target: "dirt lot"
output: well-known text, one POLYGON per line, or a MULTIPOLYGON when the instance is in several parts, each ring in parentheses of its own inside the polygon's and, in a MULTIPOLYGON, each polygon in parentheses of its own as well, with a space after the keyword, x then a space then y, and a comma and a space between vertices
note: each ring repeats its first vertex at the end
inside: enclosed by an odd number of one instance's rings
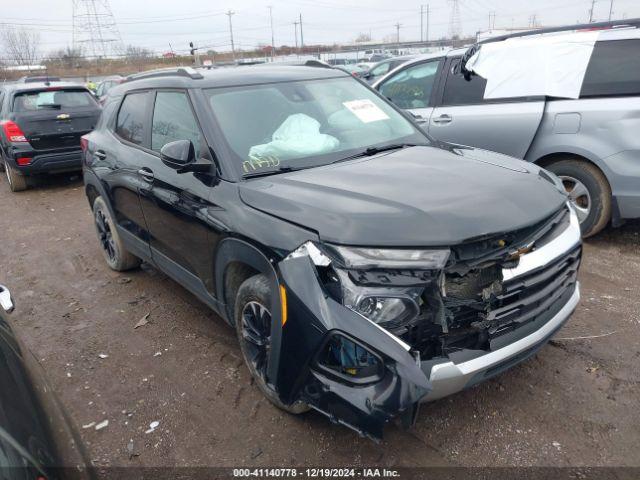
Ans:
POLYGON ((149 266, 122 276, 109 270, 101 256, 80 179, 62 175, 24 193, 10 194, 4 177, 0 181, 0 280, 12 289, 18 308, 10 318, 19 334, 39 358, 80 431, 95 464, 116 466, 363 465, 402 466, 465 465, 640 465, 640 341, 640 222, 608 231, 587 243, 581 275, 583 299, 576 313, 554 341, 530 361, 481 386, 423 407, 415 428, 408 431, 389 425, 384 443, 375 444, 313 412, 297 418, 282 413, 263 400, 241 360, 233 331, 183 288, 149 266), (99 431, 81 426, 109 419, 109 426, 99 431), (561 338, 610 334, 590 341, 561 338), (126 447, 132 439, 137 456, 131 459, 126 447), (147 314, 149 323, 135 330, 134 325, 147 314), (154 420, 160 424, 153 432, 145 433, 154 420))

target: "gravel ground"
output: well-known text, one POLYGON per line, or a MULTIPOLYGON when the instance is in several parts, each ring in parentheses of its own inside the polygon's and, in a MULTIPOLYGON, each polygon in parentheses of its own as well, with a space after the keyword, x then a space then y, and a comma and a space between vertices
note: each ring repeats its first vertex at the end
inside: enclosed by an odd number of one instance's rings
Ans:
POLYGON ((388 426, 384 442, 377 444, 329 421, 315 412, 296 417, 279 412, 262 397, 243 365, 233 330, 181 286, 149 266, 123 275, 110 271, 101 256, 80 178, 65 176, 53 177, 27 192, 11 194, 4 178, 0 182, 0 280, 12 289, 18 308, 10 318, 19 335, 40 360, 88 448, 92 461, 99 466, 269 466, 336 465, 425 466, 452 465, 479 466, 640 466, 640 373, 638 366, 640 359, 640 221, 607 231, 586 243, 581 275, 582 301, 573 317, 552 342, 529 361, 476 388, 423 407, 415 427, 406 431, 395 425, 388 426), (82 427, 109 419, 107 428, 82 427), (133 329, 142 318, 149 320, 146 325, 133 329), (570 338, 608 334, 594 339, 570 338), (132 440, 134 457, 127 448, 132 440))

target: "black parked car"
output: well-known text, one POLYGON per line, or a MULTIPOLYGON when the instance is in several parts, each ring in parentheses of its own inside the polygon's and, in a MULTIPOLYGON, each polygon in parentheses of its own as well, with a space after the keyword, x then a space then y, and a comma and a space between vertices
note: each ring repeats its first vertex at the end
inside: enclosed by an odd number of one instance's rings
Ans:
POLYGON ((81 170, 81 158, 80 137, 93 129, 101 110, 94 97, 86 87, 70 83, 30 82, 0 86, 0 169, 5 171, 11 190, 15 192, 26 189, 28 185, 28 177, 33 175, 77 170, 81 170))
POLYGON ((85 137, 84 179, 100 242, 108 265, 119 272, 149 261, 194 293, 236 329, 244 358, 261 391, 276 405, 295 414, 313 408, 367 436, 381 437, 384 424, 397 415, 410 424, 421 402, 437 399, 478 383, 533 355, 568 319, 580 298, 576 277, 581 253, 580 228, 559 180, 537 166, 478 149, 432 142, 405 114, 357 80, 336 69, 261 66, 198 73, 190 69, 144 73, 112 89, 97 129, 85 137))
POLYGON ((6 287, 0 284, 0 477, 7 480, 26 479, 95 478, 94 472, 88 468, 89 464, 83 444, 52 389, 47 383, 40 366, 34 356, 26 349, 15 335, 5 316, 14 309, 12 297, 6 287))

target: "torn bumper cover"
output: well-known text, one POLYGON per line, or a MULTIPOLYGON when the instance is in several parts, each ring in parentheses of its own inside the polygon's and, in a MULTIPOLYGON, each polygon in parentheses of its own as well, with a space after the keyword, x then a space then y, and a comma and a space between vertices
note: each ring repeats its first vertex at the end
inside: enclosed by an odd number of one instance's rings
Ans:
POLYGON ((284 403, 302 400, 335 422, 344 424, 369 437, 381 438, 384 425, 394 417, 400 417, 406 425, 414 420, 420 403, 441 398, 474 385, 503 371, 533 355, 568 319, 579 301, 579 286, 576 279, 581 253, 579 224, 574 212, 567 206, 538 225, 517 234, 487 239, 460 248, 424 250, 387 250, 335 247, 308 242, 278 263, 280 280, 288 291, 287 324, 281 329, 275 386, 284 403))

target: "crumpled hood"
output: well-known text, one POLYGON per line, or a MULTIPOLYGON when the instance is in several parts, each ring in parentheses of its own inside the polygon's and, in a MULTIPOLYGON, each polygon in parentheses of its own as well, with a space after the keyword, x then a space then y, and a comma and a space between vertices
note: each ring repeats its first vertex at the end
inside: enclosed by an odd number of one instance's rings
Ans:
POLYGON ((547 217, 566 202, 566 197, 550 182, 538 174, 539 167, 510 157, 472 148, 448 145, 446 149, 433 147, 414 147, 332 165, 276 175, 244 182, 240 186, 240 196, 245 203, 259 210, 316 231, 322 240, 338 244, 369 246, 437 246, 453 245, 478 236, 509 231, 529 226, 547 217))

